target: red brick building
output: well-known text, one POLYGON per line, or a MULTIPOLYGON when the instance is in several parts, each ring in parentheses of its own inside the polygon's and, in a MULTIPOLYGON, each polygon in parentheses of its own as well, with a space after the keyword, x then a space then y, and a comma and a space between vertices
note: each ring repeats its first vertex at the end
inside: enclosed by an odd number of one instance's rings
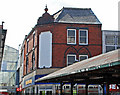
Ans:
POLYGON ((59 69, 59 68, 67 66, 73 64, 77 59, 77 61, 81 61, 87 58, 98 55, 102 53, 102 38, 101 25, 102 25, 96 16, 90 8, 63 8, 57 12, 55 14, 51 15, 47 12, 48 10, 49 9, 45 8, 45 13, 39 18, 38 19, 37 23, 33 29, 31 31, 25 38, 22 48, 21 58, 25 60, 22 61, 23 67, 23 75, 24 75, 23 79, 24 84, 23 88, 28 87, 34 84, 26 82, 27 81, 33 78, 34 76, 36 81, 36 76, 41 75, 45 75, 49 73, 59 69), (33 76, 33 74, 31 73, 36 72, 33 76))

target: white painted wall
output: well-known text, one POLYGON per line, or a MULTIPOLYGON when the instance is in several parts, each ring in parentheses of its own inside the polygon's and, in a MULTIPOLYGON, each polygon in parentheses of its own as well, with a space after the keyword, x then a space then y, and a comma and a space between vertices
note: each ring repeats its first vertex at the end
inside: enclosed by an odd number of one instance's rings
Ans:
POLYGON ((39 68, 43 68, 44 66, 47 67, 51 67, 52 65, 52 33, 49 31, 45 31, 47 32, 41 32, 41 34, 39 36, 39 68))

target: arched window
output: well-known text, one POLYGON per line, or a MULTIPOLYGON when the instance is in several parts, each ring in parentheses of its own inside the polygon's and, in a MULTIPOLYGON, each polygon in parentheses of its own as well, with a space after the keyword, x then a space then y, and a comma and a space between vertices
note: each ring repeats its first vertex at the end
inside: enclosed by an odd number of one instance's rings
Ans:
POLYGON ((34 69, 35 65, 35 54, 33 50, 32 57, 32 71, 34 69))
POLYGON ((26 75, 28 72, 28 55, 26 58, 26 75))

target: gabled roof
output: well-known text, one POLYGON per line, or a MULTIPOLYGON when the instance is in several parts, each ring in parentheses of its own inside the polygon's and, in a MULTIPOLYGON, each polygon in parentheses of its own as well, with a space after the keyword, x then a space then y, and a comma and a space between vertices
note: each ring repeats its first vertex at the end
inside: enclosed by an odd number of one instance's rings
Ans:
POLYGON ((53 13, 54 21, 54 22, 63 23, 73 23, 88 24, 101 24, 101 23, 91 9, 92 8, 64 8, 63 6, 63 8, 54 14, 53 13))

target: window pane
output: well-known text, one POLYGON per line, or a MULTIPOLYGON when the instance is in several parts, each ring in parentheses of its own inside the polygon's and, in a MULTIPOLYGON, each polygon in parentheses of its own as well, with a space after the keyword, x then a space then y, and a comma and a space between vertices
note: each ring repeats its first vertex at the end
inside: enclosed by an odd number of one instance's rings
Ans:
POLYGON ((75 37, 76 39, 75 34, 75 30, 68 30, 68 31, 67 43, 73 43, 74 45, 75 41, 75 37))
POLYGON ((68 43, 75 43, 75 37, 68 37, 68 43))
POLYGON ((68 30, 68 36, 75 36, 75 30, 68 30))
POLYGON ((27 41, 27 52, 28 54, 29 45, 29 41, 27 41))
POLYGON ((81 32, 80 30, 80 36, 86 36, 86 31, 82 30, 81 32))
POLYGON ((86 44, 87 42, 87 30, 80 30, 79 33, 79 43, 86 44))
POLYGON ((75 61, 75 56, 68 56, 68 65, 73 64, 75 61))
POLYGON ((106 46, 106 52, 108 52, 116 49, 115 48, 114 46, 113 46, 106 46))
POLYGON ((106 36, 106 40, 105 41, 106 45, 115 45, 115 36, 106 36))
POLYGON ((115 37, 117 38, 117 45, 120 45, 120 36, 115 37))
POLYGON ((89 57, 87 55, 83 55, 79 57, 80 62, 81 61, 87 59, 89 57))
POLYGON ((81 37, 80 39, 80 43, 86 43, 86 37, 81 37))

